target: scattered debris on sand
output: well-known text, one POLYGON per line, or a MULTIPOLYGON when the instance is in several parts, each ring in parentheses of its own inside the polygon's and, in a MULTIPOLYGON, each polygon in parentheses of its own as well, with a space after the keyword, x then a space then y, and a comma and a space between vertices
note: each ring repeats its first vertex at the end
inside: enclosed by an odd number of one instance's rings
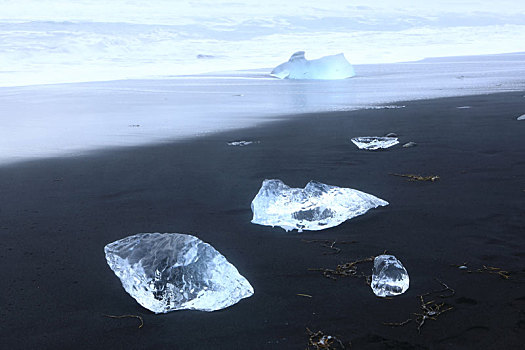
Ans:
POLYGON ((421 303, 420 307, 422 312, 413 314, 417 316, 416 321, 418 325, 417 328, 418 332, 421 332, 421 329, 424 324, 426 320, 436 320, 438 316, 444 313, 453 309, 450 305, 448 308, 444 302, 438 304, 433 300, 426 302, 423 296, 419 296, 421 303))
POLYGON ((455 295, 455 290, 451 288, 445 283, 437 279, 435 280, 441 284, 443 288, 439 290, 435 290, 418 296, 420 303, 420 311, 413 313, 416 319, 410 318, 401 322, 383 322, 383 325, 394 327, 399 327, 407 325, 412 321, 416 321, 418 333, 420 333, 423 326, 427 320, 437 320, 437 317, 444 313, 453 309, 453 307, 448 305, 444 302, 438 303, 434 300, 425 301, 425 297, 436 295, 436 297, 444 299, 455 295))
POLYGON ((341 241, 333 240, 335 241, 327 240, 304 240, 303 238, 302 242, 309 243, 321 243, 321 247, 327 248, 331 250, 331 252, 324 252, 323 255, 337 254, 341 252, 341 248, 336 247, 335 245, 338 244, 353 244, 358 242, 356 241, 341 241))
POLYGON ((423 176, 419 175, 411 174, 404 174, 390 173, 390 175, 394 176, 405 177, 410 179, 410 181, 427 181, 434 182, 440 179, 440 176, 438 175, 423 176))
POLYGON ((306 329, 309 337, 308 341, 307 350, 318 350, 325 349, 327 350, 346 349, 342 341, 337 338, 337 337, 325 334, 321 331, 314 332, 307 328, 306 329))
POLYGON ((374 262, 375 256, 371 257, 337 265, 336 269, 318 268, 309 268, 308 271, 318 271, 322 272, 323 276, 335 280, 339 277, 348 277, 346 276, 355 277, 363 277, 367 280, 367 284, 371 284, 369 282, 371 279, 371 275, 367 275, 362 272, 359 274, 357 268, 359 264, 367 262, 374 262))
POLYGON ((309 298, 311 298, 314 296, 307 294, 302 293, 298 293, 295 295, 309 298))
POLYGON ((467 263, 465 261, 465 263, 458 265, 451 265, 456 267, 459 269, 464 270, 468 273, 485 273, 494 274, 498 275, 505 280, 510 279, 511 276, 509 271, 503 270, 502 268, 490 266, 482 265, 482 268, 472 269, 469 268, 467 263))

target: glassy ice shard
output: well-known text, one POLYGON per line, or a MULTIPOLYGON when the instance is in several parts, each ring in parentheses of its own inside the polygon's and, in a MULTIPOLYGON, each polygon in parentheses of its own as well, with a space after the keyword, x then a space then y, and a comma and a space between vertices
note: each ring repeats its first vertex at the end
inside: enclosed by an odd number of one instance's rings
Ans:
POLYGON ((304 230, 320 230, 336 226, 349 219, 365 213, 370 209, 388 205, 388 202, 369 194, 349 188, 342 188, 311 181, 303 188, 291 188, 278 179, 264 180, 261 188, 252 202, 251 207, 253 214, 251 223, 270 226, 279 226, 288 231, 296 229, 300 232, 304 230))
POLYGON ((359 149, 372 150, 383 149, 391 147, 399 143, 398 138, 396 137, 378 137, 372 136, 374 137, 360 137, 352 138, 351 140, 359 149))
POLYGON ((395 296, 404 293, 409 287, 409 277, 407 272, 400 261, 396 259, 393 255, 380 255, 375 258, 372 277, 371 287, 375 295, 381 297, 395 296))
POLYGON ((107 244, 104 250, 107 262, 110 267, 120 279, 125 290, 142 306, 156 313, 165 313, 171 311, 185 309, 192 309, 206 311, 214 311, 228 307, 253 294, 254 290, 250 284, 225 257, 210 245, 191 235, 172 233, 141 233, 107 244))

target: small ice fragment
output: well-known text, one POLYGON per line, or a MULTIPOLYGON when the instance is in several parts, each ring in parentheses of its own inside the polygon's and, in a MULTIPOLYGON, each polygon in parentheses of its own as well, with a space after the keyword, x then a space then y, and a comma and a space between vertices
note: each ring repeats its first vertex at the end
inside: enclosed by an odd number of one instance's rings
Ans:
POLYGON ((417 146, 418 145, 414 142, 410 142, 403 144, 402 148, 403 147, 404 148, 408 148, 417 146))
POLYGON ((291 188, 278 179, 265 180, 251 205, 253 216, 252 223, 269 226, 279 226, 288 231, 296 229, 300 232, 304 230, 321 230, 336 226, 349 219, 364 214, 370 209, 388 205, 388 202, 369 194, 349 188, 342 188, 311 181, 303 188, 291 188))
POLYGON ((246 146, 254 143, 254 141, 246 141, 242 140, 240 141, 232 141, 227 143, 228 145, 233 146, 246 146))
POLYGON ((391 147, 399 143, 398 138, 394 137, 383 137, 372 136, 368 137, 357 137, 350 139, 359 149, 372 150, 383 149, 391 147))
POLYGON ((365 109, 397 109, 404 108, 407 106, 403 105, 382 105, 378 106, 367 106, 363 108, 365 109))
POLYGON ((525 114, 520 116, 516 119, 519 120, 525 120, 525 114))
POLYGON ((409 277, 407 272, 400 261, 392 255, 380 255, 375 258, 372 277, 371 287, 375 295, 381 297, 395 296, 404 293, 409 287, 409 277))
POLYGON ((455 108, 459 109, 469 109, 472 107, 470 106, 460 106, 455 108))
POLYGON ((251 296, 254 292, 250 284, 225 257, 210 245, 191 235, 174 233, 141 233, 115 241, 105 246, 104 250, 108 265, 120 279, 125 290, 142 306, 156 313, 165 313, 171 311, 185 309, 192 309, 206 311, 213 311, 225 308, 235 304, 242 299, 251 296))
POLYGON ((464 265, 462 265, 457 268, 461 269, 468 269, 468 267, 464 265))
POLYGON ((312 60, 306 60, 304 51, 300 51, 295 53, 290 57, 289 61, 281 64, 272 70, 271 75, 281 79, 322 79, 326 80, 343 79, 355 76, 355 72, 353 67, 346 59, 343 53, 335 55, 327 56, 312 60))
POLYGON ((397 137, 398 135, 397 134, 392 132, 393 133, 389 133, 384 136, 386 137, 397 137))

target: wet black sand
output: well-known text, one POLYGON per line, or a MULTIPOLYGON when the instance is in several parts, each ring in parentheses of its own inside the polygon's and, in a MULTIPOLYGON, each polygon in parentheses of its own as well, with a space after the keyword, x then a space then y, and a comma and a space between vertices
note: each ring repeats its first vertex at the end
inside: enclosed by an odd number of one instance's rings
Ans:
MULTIPOLYGON (((402 103, 406 108, 308 115, 255 128, 218 134, 185 142, 107 151, 84 157, 36 161, 0 167, 0 301, 0 340, 4 349, 140 349, 305 349, 307 342, 306 328, 336 336, 353 349, 518 349, 525 341, 525 121, 515 121, 525 110, 523 92, 402 103), (120 282, 106 264, 103 248, 107 243, 138 232, 177 232, 194 234, 223 253, 254 286, 255 295, 227 309, 211 313, 185 310, 157 316, 137 304, 121 287, 120 282), (311 179, 338 186, 358 189, 388 200, 390 204, 325 231, 301 233, 251 224, 250 203, 265 178, 277 178, 294 187, 304 186, 311 179), (411 287, 404 295, 388 300, 376 298, 363 279, 347 277, 333 281, 307 268, 333 268, 338 264, 379 254, 386 250, 398 257, 409 271, 411 287), (382 322, 402 322, 420 311, 418 295, 442 288, 435 277, 455 290, 455 295, 440 300, 438 293, 425 298, 445 303, 453 309, 424 324, 419 335, 415 321, 401 327, 386 327, 382 322), (419 145, 413 148, 396 147, 380 152, 360 151, 349 141, 352 136, 382 135, 389 132, 397 132, 402 143, 413 141, 419 145), (463 271, 452 265, 466 263, 472 271, 488 265, 510 271, 509 280, 495 274, 463 271), (324 255, 334 251, 302 240, 357 241, 351 244, 336 244, 341 253, 324 255), (437 183, 411 181, 388 173, 439 175, 437 183), (139 330, 137 319, 110 319, 102 315, 141 314, 145 325, 139 330), (227 140, 260 140, 246 147, 227 146, 227 140)), ((362 272, 369 273, 371 265, 363 265, 362 272)))

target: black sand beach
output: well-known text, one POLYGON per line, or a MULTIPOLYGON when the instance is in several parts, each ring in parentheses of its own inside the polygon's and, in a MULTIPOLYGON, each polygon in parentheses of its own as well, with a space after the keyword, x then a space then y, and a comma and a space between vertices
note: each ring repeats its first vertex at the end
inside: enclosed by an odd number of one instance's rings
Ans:
MULTIPOLYGON (((338 337, 349 349, 521 349, 525 340, 525 121, 515 121, 525 110, 524 92, 400 103, 404 108, 300 116, 255 128, 222 133, 188 141, 154 146, 110 150, 79 158, 48 159, 0 167, 0 224, 1 304, 0 341, 4 349, 302 349, 309 343, 306 328, 338 337), (108 243, 139 232, 174 232, 194 234, 220 251, 252 283, 256 294, 231 307, 217 312, 179 311, 157 316, 143 308, 123 290, 120 282, 106 264, 103 248, 108 243), (389 201, 391 205, 373 210, 329 230, 300 233, 251 224, 250 204, 264 179, 279 178, 292 187, 302 187, 310 180, 361 190, 389 201), (363 278, 344 277, 334 281, 308 268, 334 268, 339 264, 382 254, 385 250, 402 261, 410 276, 410 288, 405 294, 391 299, 376 298, 363 278), (455 290, 455 295, 441 299, 439 292, 424 297, 453 308, 432 320, 427 320, 418 334, 416 321, 397 327, 385 326, 383 322, 403 322, 421 311, 419 295, 443 288, 436 278, 455 290), (357 149, 349 140, 355 136, 383 135, 392 131, 398 134, 402 143, 416 141, 417 147, 403 149, 400 145, 384 151, 372 152, 357 149), (439 182, 410 181, 390 174, 440 175, 439 182), (304 240, 355 241, 347 244, 337 243, 339 254, 317 242, 308 243, 304 240), (500 268, 510 273, 508 280, 491 271, 475 272, 484 266, 500 268), (243 147, 227 146, 229 140, 256 140, 261 142, 243 147), (112 319, 103 315, 142 315, 145 324, 140 330, 138 318, 112 319), (456 266, 466 264, 471 273, 456 266)), ((362 264, 361 271, 369 275, 372 264, 362 264)))

